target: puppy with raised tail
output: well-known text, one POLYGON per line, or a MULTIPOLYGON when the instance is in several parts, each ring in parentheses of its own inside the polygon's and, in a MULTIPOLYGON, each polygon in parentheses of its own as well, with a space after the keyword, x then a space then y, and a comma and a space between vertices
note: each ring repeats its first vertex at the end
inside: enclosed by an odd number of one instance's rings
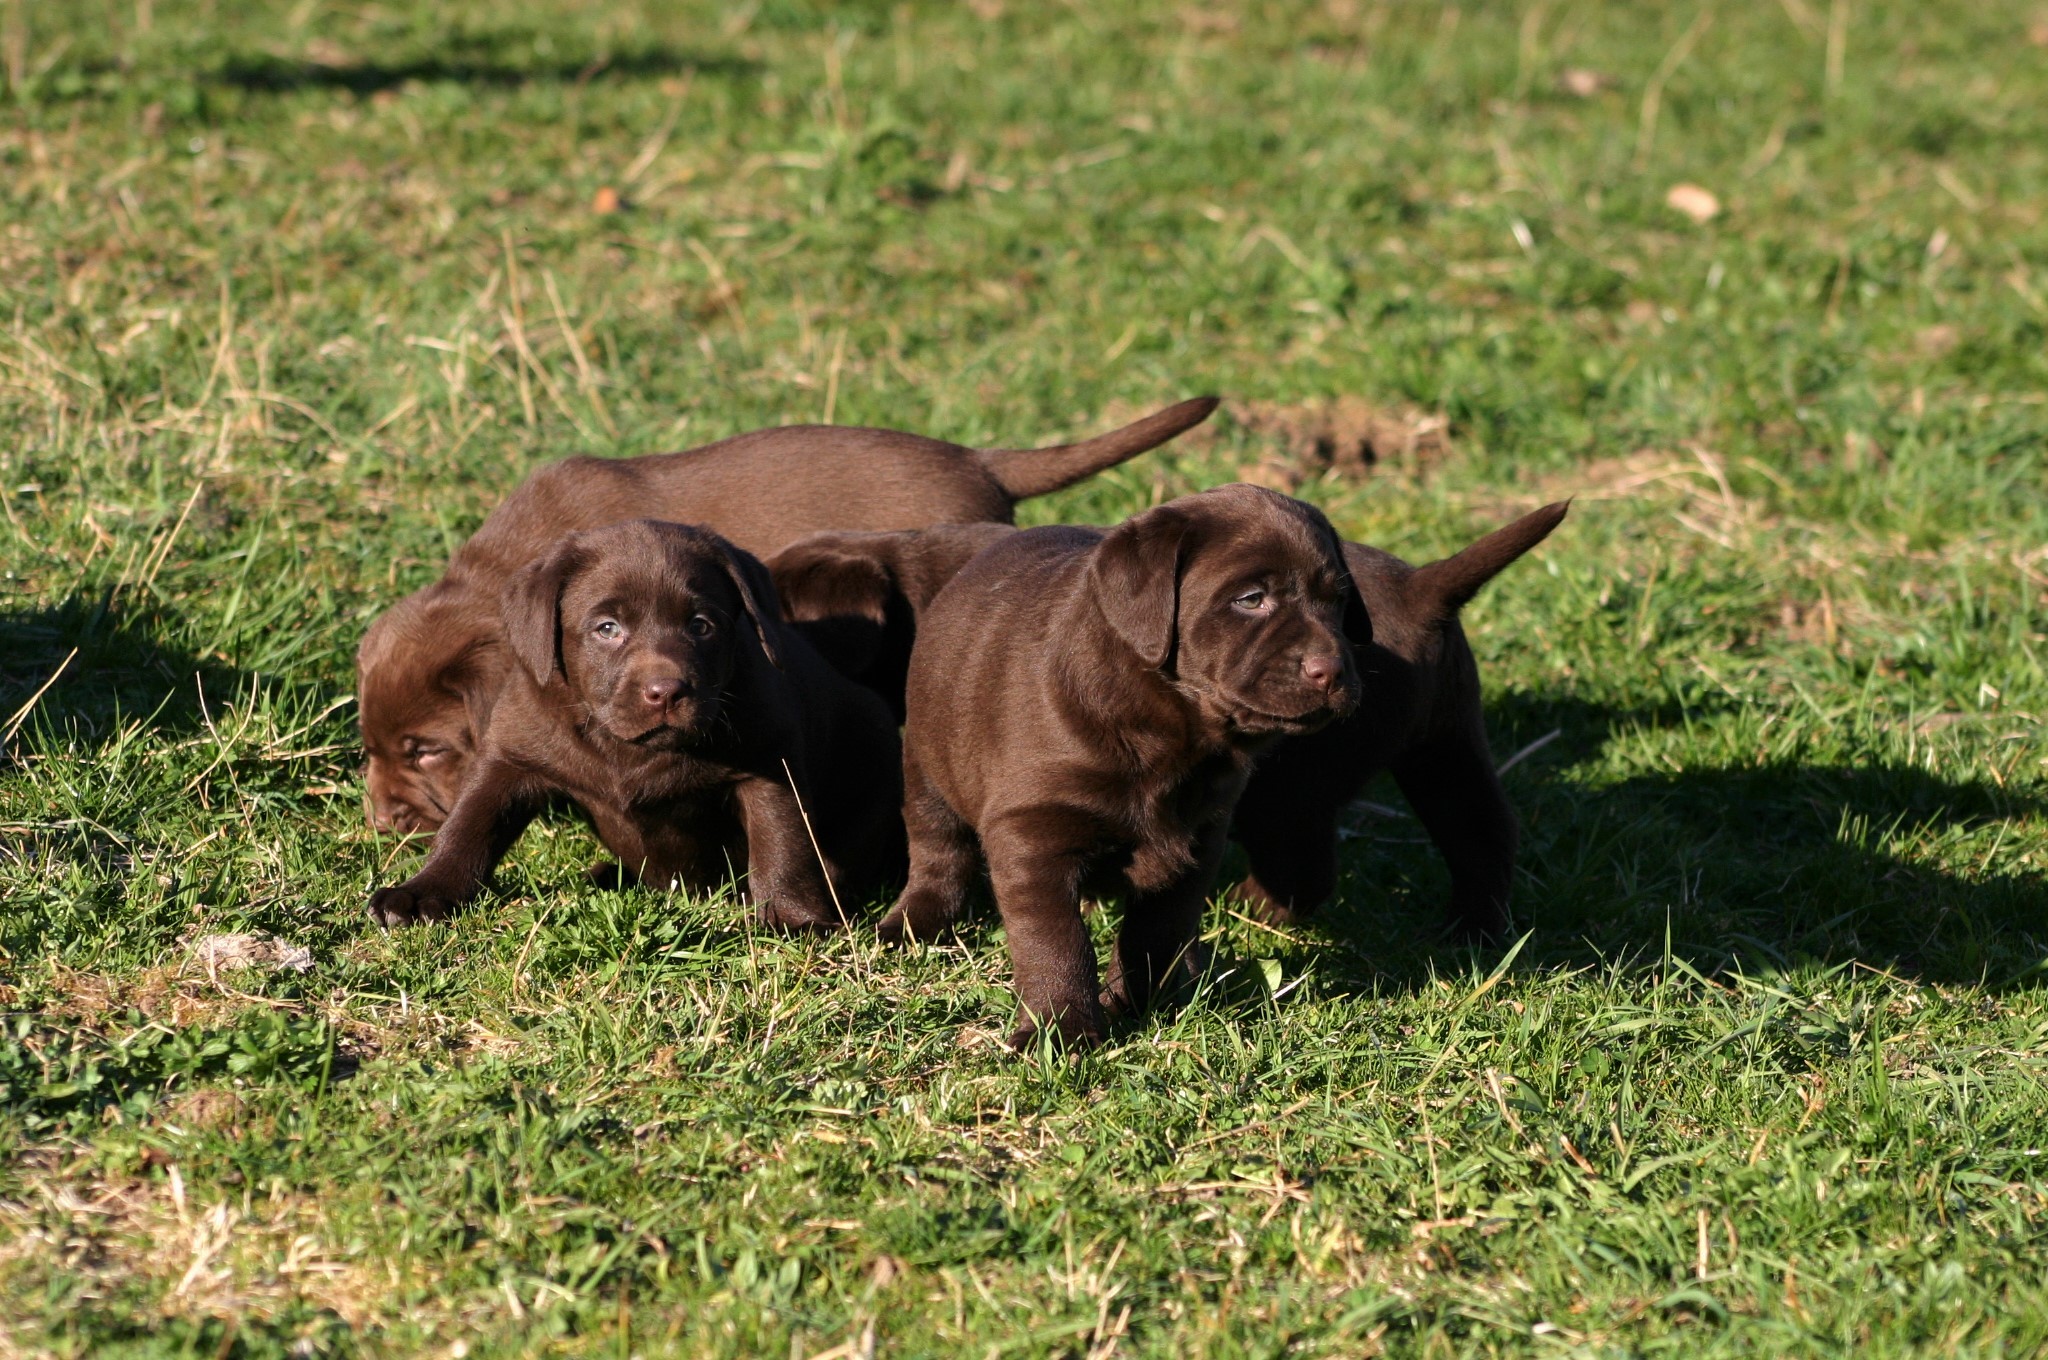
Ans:
POLYGON ((1169 502, 1110 530, 1052 527, 1019 531, 981 550, 936 596, 920 621, 908 675, 904 813, 910 839, 910 882, 880 928, 888 940, 931 939, 956 922, 980 861, 985 863, 1007 934, 1022 1014, 1010 1042, 1022 1049, 1047 1027, 1072 1046, 1102 1039, 1105 1012, 1141 1008, 1169 981, 1195 973, 1201 913, 1218 868, 1233 808, 1259 751, 1284 736, 1313 731, 1351 711, 1360 689, 1352 646, 1369 641, 1371 627, 1328 521, 1311 506, 1260 488, 1236 484, 1169 502), (1105 986, 1080 911, 1081 896, 1124 895, 1124 914, 1105 986))
POLYGON ((900 875, 903 836, 894 809, 899 761, 895 724, 877 696, 839 675, 781 620, 771 581, 759 561, 706 530, 643 519, 573 534, 511 577, 502 597, 503 636, 514 659, 481 746, 426 863, 410 880, 374 894, 371 914, 386 927, 443 917, 475 896, 527 823, 552 797, 567 796, 583 808, 624 871, 655 885, 711 889, 744 865, 744 888, 764 923, 783 929, 830 929, 842 924, 838 903, 858 900, 900 875))

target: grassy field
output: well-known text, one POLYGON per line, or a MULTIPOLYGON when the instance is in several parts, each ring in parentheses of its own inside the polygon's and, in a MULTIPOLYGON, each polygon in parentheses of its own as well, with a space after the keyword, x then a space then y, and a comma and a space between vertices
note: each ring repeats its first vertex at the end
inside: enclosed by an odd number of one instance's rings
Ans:
POLYGON ((2032 0, 1912 3, 949 3, 0 0, 0 1355, 1452 1356, 1469 1354, 2040 1355, 2048 1351, 2048 221, 2048 11, 2032 0), (575 452, 648 453, 788 420, 889 424, 976 443, 1041 443, 1206 390, 1232 402, 1203 435, 1028 509, 1031 520, 1104 520, 1247 469, 1292 470, 1346 533, 1419 560, 1562 494, 1572 518, 1467 612, 1526 837, 1515 949, 1474 956, 1432 939, 1445 873, 1390 786, 1361 809, 1340 904, 1314 927, 1279 934, 1215 904, 1216 972, 1201 994, 1072 1064, 1011 1060, 1000 929, 918 954, 751 934, 737 905, 588 887, 595 841, 567 816, 530 831, 489 900, 449 927, 379 934, 364 902, 419 854, 365 828, 351 698, 354 641, 537 462, 575 452), (1313 451, 1370 413, 1419 447, 1323 475, 1313 451))

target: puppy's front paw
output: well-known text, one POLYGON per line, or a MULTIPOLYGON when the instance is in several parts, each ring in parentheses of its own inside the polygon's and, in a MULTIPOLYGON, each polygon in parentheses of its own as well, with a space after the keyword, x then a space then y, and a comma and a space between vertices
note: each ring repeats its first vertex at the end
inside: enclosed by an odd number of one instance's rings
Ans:
POLYGON ((913 941, 926 942, 934 941, 950 930, 954 914, 939 894, 926 891, 911 890, 903 894, 876 928, 883 943, 897 947, 913 941))
POLYGON ((1500 945, 1510 937, 1510 924, 1507 912, 1501 904, 1482 898, 1454 898, 1447 912, 1444 935, 1457 946, 1487 947, 1500 945))
POLYGON ((1104 1041, 1106 1027, 1099 1003, 1092 1001, 1087 1004, 1073 1004, 1048 1017, 1037 1015, 1028 1010, 1023 1012, 1008 1041, 1012 1051, 1021 1054, 1031 1052, 1045 1037, 1050 1037, 1057 1049, 1069 1053, 1080 1053, 1096 1047, 1104 1041))
POLYGON ((446 919, 453 913, 455 904, 450 900, 407 885, 378 890, 372 895, 370 913, 373 920, 386 929, 446 919))
POLYGON ((757 906, 756 917, 763 926, 784 934, 811 933, 821 934, 839 930, 843 922, 830 903, 812 904, 785 895, 763 901, 757 906))
POLYGON ((891 909, 877 925, 877 935, 883 943, 892 946, 900 946, 906 943, 910 937, 903 912, 900 905, 891 909))
POLYGON ((1195 985, 1209 967, 1210 951, 1207 945, 1196 939, 1169 957, 1127 957, 1121 948, 1114 954, 1099 1002, 1106 1013, 1114 1015, 1136 1015, 1161 1000, 1195 985))

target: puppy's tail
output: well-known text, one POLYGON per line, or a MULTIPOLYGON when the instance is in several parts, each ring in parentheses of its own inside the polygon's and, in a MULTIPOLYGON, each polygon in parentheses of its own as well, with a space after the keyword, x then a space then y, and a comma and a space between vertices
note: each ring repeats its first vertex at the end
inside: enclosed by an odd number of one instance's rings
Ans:
POLYGON ((1214 396, 1186 400, 1121 428, 1078 443, 1038 449, 979 451, 983 464, 1008 495, 1018 500, 1041 495, 1066 487, 1164 443, 1205 420, 1220 403, 1214 396))
POLYGON ((1431 617, 1450 619, 1492 578, 1548 536, 1566 516, 1570 501, 1549 504, 1482 538, 1457 553, 1416 569, 1405 584, 1411 598, 1431 617))

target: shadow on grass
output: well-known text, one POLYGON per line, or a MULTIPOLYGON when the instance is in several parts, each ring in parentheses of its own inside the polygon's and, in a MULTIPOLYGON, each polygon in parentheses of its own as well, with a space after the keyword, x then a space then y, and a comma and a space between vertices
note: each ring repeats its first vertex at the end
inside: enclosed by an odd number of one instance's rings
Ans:
POLYGON ((159 613, 130 613, 107 595, 72 598, 45 608, 20 613, 0 612, 0 732, 34 697, 34 707, 0 758, 2 772, 23 753, 49 741, 81 743, 96 751, 117 740, 126 725, 138 722, 153 732, 185 732, 204 725, 207 707, 229 700, 249 679, 237 668, 164 645, 159 639, 175 631, 159 613))
MULTIPOLYGON (((1524 828, 1515 906, 1516 929, 1534 932, 1516 967, 1581 966, 1604 959, 1661 959, 1665 947, 1705 974, 1735 966, 1754 974, 1809 965, 1861 965, 1930 983, 2034 985, 2048 950, 2048 885, 2031 873, 1982 874, 1983 833, 2048 814, 2048 801, 1982 780, 1952 780, 1909 765, 1779 762, 1757 766, 1684 769, 1591 786, 1564 778, 1561 770, 1596 753, 1614 730, 1676 721, 1676 715, 1540 699, 1508 702, 1493 713, 1495 724, 1523 734, 1562 729, 1559 741, 1508 780, 1524 828)), ((1346 849, 1338 900, 1301 933, 1333 949, 1292 951, 1340 985, 1410 987, 1469 964, 1471 952, 1444 945, 1436 932, 1448 882, 1437 853, 1413 819, 1368 819, 1346 849)), ((1389 785, 1366 795, 1395 808, 1403 805, 1389 785)))
POLYGON ((510 88, 536 82, 583 82, 602 77, 651 77, 689 72, 728 77, 747 75, 759 69, 759 62, 655 47, 620 53, 596 53, 565 60, 522 60, 499 42, 471 40, 426 57, 393 62, 318 62, 265 54, 239 55, 228 60, 211 76, 212 81, 259 93, 283 93, 309 89, 338 89, 364 96, 414 83, 449 82, 482 87, 510 88))

